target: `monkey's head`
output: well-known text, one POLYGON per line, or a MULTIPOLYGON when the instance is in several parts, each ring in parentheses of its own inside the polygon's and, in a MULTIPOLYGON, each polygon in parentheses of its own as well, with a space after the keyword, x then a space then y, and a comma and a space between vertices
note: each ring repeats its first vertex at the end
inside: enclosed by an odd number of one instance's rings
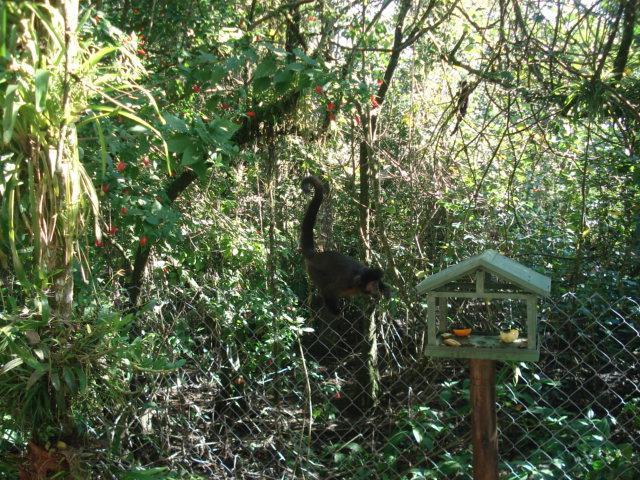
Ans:
POLYGON ((382 296, 388 298, 392 294, 388 286, 382 282, 383 272, 380 268, 366 268, 362 274, 359 277, 358 281, 363 294, 377 297, 382 296))

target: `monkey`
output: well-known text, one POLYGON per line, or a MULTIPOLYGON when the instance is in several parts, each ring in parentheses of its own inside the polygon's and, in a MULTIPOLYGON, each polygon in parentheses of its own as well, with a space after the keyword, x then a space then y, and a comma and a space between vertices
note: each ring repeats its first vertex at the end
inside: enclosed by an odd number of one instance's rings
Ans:
POLYGON ((308 176, 302 182, 302 188, 305 193, 309 193, 312 186, 314 193, 303 218, 301 229, 301 239, 300 243, 305 265, 313 284, 317 287, 326 307, 334 314, 339 314, 338 299, 352 297, 358 295, 373 297, 390 296, 390 289, 382 282, 383 272, 380 268, 370 268, 347 256, 334 251, 316 252, 313 231, 319 209, 324 197, 324 188, 320 180, 314 176, 308 176))

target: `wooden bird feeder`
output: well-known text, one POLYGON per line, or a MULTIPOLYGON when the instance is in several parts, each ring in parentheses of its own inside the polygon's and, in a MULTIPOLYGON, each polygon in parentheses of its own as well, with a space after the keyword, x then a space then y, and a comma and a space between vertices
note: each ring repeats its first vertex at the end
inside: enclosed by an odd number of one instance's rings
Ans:
POLYGON ((488 251, 458 263, 423 280, 417 287, 418 294, 427 294, 427 342, 424 350, 426 355, 435 357, 469 359, 471 380, 470 399, 472 415, 473 471, 475 480, 498 480, 498 455, 495 374, 495 360, 538 361, 540 354, 538 327, 537 302, 539 297, 550 295, 550 279, 492 250, 488 251), (498 323, 506 321, 510 324, 509 332, 502 335, 498 323), (493 304, 502 304, 497 308, 493 308, 493 304), (454 319, 449 317, 450 309, 454 319))
POLYGON ((434 357, 526 361, 538 361, 540 353, 537 307, 538 297, 550 295, 550 279, 492 250, 488 250, 481 254, 470 258, 428 277, 417 286, 418 294, 427 294, 427 342, 424 354, 434 357), (478 311, 483 310, 481 318, 449 318, 449 307, 454 304, 454 299, 467 303, 476 303, 476 312, 458 313, 457 317, 465 315, 478 317, 478 311), (501 341, 499 323, 507 321, 518 330, 519 337, 509 344, 501 341), (472 334, 466 337, 452 337, 456 342, 446 342, 456 324, 472 328, 472 334))

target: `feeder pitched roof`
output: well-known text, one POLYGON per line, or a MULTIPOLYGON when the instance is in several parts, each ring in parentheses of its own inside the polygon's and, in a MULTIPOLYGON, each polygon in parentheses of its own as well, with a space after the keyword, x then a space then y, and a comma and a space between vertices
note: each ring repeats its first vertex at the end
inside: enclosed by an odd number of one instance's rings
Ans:
POLYGON ((488 250, 483 253, 465 260, 428 277, 418 284, 416 288, 418 294, 423 294, 429 291, 434 290, 465 275, 475 272, 478 268, 482 268, 491 273, 527 291, 543 296, 549 296, 551 279, 523 265, 500 254, 494 250, 488 250))

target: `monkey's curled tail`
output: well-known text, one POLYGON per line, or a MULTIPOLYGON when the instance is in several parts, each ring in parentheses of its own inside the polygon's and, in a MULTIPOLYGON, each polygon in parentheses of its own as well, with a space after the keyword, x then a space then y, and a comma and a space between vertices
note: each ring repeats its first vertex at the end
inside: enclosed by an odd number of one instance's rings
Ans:
POLYGON ((312 186, 314 190, 314 195, 307 209, 302 222, 301 233, 301 246, 302 252, 305 257, 311 257, 315 252, 314 236, 313 231, 319 209, 323 200, 324 192, 324 188, 320 180, 314 176, 309 176, 302 180, 302 187, 304 191, 309 191, 309 186, 312 186))

